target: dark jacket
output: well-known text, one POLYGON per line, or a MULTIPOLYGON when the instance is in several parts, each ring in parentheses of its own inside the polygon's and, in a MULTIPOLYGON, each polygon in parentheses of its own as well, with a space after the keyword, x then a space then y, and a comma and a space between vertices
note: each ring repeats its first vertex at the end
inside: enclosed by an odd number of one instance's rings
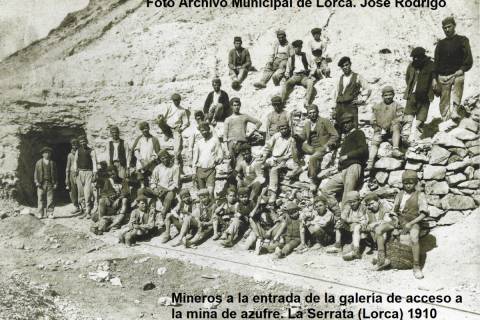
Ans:
POLYGON ((460 35, 455 35, 451 38, 446 38, 439 41, 436 46, 434 55, 435 65, 435 71, 437 75, 451 75, 460 69, 466 72, 470 70, 473 64, 473 59, 468 38, 460 35))
POLYGON ((234 70, 236 66, 240 66, 243 68, 249 69, 252 64, 250 57, 249 51, 245 48, 241 48, 240 50, 240 54, 238 56, 236 49, 234 49, 230 50, 228 60, 228 65, 231 70, 234 70))
MULTIPOLYGON (((126 167, 127 161, 127 157, 125 149, 124 140, 120 139, 119 141, 118 150, 118 159, 120 163, 123 167, 126 167)), ((113 165, 114 143, 113 141, 109 141, 109 165, 113 165)))
MULTIPOLYGON (((332 123, 326 118, 318 117, 315 128, 318 136, 317 141, 325 148, 334 146, 337 142, 339 136, 332 123)), ((307 144, 312 145, 311 134, 312 128, 311 130, 311 125, 310 121, 306 121, 303 130, 303 135, 302 137, 307 144)))
MULTIPOLYGON (((229 98, 228 94, 224 91, 220 89, 220 94, 219 101, 223 106, 223 113, 222 120, 223 120, 232 114, 229 102, 229 98)), ((207 116, 211 106, 213 103, 213 97, 214 93, 213 91, 208 94, 204 104, 203 111, 205 115, 206 116, 207 116)), ((216 119, 214 120, 218 120, 220 119, 216 119)))
POLYGON ((425 64, 419 72, 415 89, 415 92, 412 92, 415 84, 415 72, 416 70, 411 63, 408 65, 405 78, 407 86, 404 96, 404 99, 408 99, 411 94, 415 94, 416 101, 423 102, 433 101, 434 95, 432 83, 434 76, 434 64, 429 57, 427 60, 425 64))
POLYGON ((359 164, 364 167, 369 155, 368 146, 366 140, 365 135, 361 129, 355 129, 350 133, 345 136, 341 146, 340 156, 347 155, 347 160, 339 163, 339 171, 347 168, 353 164, 359 164))
MULTIPOLYGON (((36 163, 35 165, 34 178, 34 182, 36 183, 43 184, 43 178, 44 174, 43 170, 47 167, 43 164, 43 159, 39 159, 36 163)), ((50 175, 50 181, 53 185, 57 184, 57 176, 56 165, 54 161, 50 160, 50 169, 48 174, 50 175)))
POLYGON ((361 88, 357 80, 358 80, 358 74, 354 72, 353 72, 349 83, 345 89, 345 91, 344 92, 343 83, 343 79, 344 75, 341 76, 339 81, 338 88, 338 95, 335 102, 340 103, 348 104, 350 103, 357 98, 361 91, 361 88))

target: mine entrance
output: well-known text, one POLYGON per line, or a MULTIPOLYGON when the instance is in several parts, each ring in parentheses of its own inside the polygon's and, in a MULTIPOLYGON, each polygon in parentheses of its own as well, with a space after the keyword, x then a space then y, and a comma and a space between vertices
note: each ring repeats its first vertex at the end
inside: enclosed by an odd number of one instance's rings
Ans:
POLYGON ((86 133, 81 127, 53 127, 45 124, 41 129, 35 131, 31 131, 21 136, 20 153, 18 164, 18 175, 19 179, 18 194, 18 199, 20 203, 27 205, 36 206, 37 201, 36 190, 33 179, 35 166, 36 161, 41 158, 40 150, 45 146, 49 146, 53 149, 52 160, 57 164, 57 188, 55 194, 55 198, 56 204, 65 204, 70 202, 69 195, 65 183, 65 172, 68 153, 70 152, 70 140, 86 133))

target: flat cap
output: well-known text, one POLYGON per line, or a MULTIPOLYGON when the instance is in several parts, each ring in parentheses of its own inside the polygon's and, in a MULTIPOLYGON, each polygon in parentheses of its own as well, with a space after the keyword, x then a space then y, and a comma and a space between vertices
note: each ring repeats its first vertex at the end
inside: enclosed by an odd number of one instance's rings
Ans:
POLYGON ((165 149, 161 149, 158 153, 158 157, 160 158, 165 157, 171 157, 171 156, 167 150, 165 149))
POLYGON ((442 26, 444 26, 450 24, 456 25, 456 23, 454 17, 450 16, 445 18, 442 20, 442 26))
POLYGON ((46 152, 52 153, 53 151, 54 150, 50 147, 46 146, 47 147, 43 147, 40 152, 42 154, 46 152))
POLYGON ((142 193, 138 195, 135 200, 137 203, 141 201, 146 202, 148 201, 148 198, 142 193))
POLYGON ((242 38, 239 36, 235 36, 234 38, 234 42, 238 42, 236 41, 241 42, 242 42, 242 38))
POLYGON ((302 46, 303 45, 303 41, 301 40, 295 40, 292 42, 292 46, 297 48, 302 46))
POLYGON ((371 201, 379 201, 380 199, 377 193, 373 192, 371 192, 367 194, 364 199, 365 203, 367 203, 371 201))
POLYGON ((236 97, 234 97, 230 99, 230 105, 233 105, 234 102, 238 102, 241 103, 240 98, 236 97))
POLYGON ((417 180, 418 182, 418 177, 416 171, 410 170, 405 170, 402 175, 402 181, 407 181, 412 180, 416 182, 417 180))
POLYGON ((283 208, 285 209, 283 210, 290 211, 298 211, 299 209, 298 205, 294 202, 292 201, 288 201, 288 202, 284 204, 283 208))
POLYGON ((322 29, 317 27, 315 29, 314 27, 311 31, 311 34, 314 35, 322 32, 322 29))
POLYGON ((209 195, 209 191, 207 189, 203 188, 203 189, 198 190, 197 194, 198 196, 202 196, 209 195))
POLYGON ((317 105, 315 104, 311 104, 309 105, 308 105, 306 109, 307 109, 307 112, 311 110, 315 110, 318 111, 319 109, 317 105))
POLYGON ((276 35, 286 35, 286 32, 284 30, 280 29, 276 31, 276 35))
POLYGON ((238 190, 238 194, 239 196, 244 195, 249 195, 250 191, 249 193, 249 188, 245 187, 240 187, 238 190))
POLYGON ((212 85, 213 83, 217 83, 221 84, 221 79, 217 77, 213 79, 212 80, 212 85))
POLYGON ((282 101, 282 98, 278 95, 274 95, 271 99, 271 103, 273 104, 278 103, 276 104, 280 103, 281 105, 282 101))
POLYGON ((388 92, 392 92, 393 93, 395 92, 393 87, 391 86, 386 86, 382 88, 382 94, 384 94, 388 92))
POLYGON ((351 61, 350 57, 346 56, 343 57, 339 60, 338 65, 340 67, 347 62, 349 62, 351 65, 351 61))
POLYGON ((175 93, 171 95, 171 100, 177 101, 175 100, 181 100, 181 98, 180 94, 176 93, 175 93))
POLYGON ((186 195, 190 195, 190 191, 188 189, 184 188, 182 188, 179 192, 179 196, 182 197, 186 195))
POLYGON ((145 121, 143 121, 139 123, 138 126, 140 130, 142 130, 148 128, 149 128, 149 124, 145 121))
POLYGON ((316 196, 315 195, 314 202, 316 203, 321 202, 325 204, 328 204, 328 200, 327 197, 321 194, 316 196))
POLYGON ((354 118, 353 114, 349 113, 350 112, 346 112, 342 114, 340 121, 342 123, 348 122, 354 120, 354 118))
POLYGON ((119 132, 119 130, 118 126, 110 126, 110 132, 119 132))

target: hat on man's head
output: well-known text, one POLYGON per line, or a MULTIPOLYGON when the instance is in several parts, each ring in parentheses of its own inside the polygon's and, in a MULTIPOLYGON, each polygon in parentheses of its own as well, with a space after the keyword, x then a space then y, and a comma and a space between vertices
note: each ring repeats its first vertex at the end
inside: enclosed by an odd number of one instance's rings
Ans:
POLYGON ((234 101, 235 102, 241 103, 240 98, 236 97, 234 97, 230 99, 230 105, 233 105, 234 101))
POLYGON ((326 196, 321 194, 320 194, 316 196, 315 195, 314 202, 316 203, 321 202, 325 204, 328 204, 328 200, 326 196))
POLYGON ((367 203, 371 201, 379 201, 380 199, 377 193, 373 192, 371 192, 367 194, 364 199, 364 202, 367 203))
POLYGON ((413 49, 411 53, 411 57, 424 57, 426 53, 426 50, 422 47, 417 47, 413 49))
POLYGON ((279 95, 274 95, 271 99, 271 103, 274 104, 281 104, 283 102, 282 99, 279 95))
POLYGON ((234 38, 234 42, 242 42, 242 40, 240 36, 235 36, 234 38))
POLYGON ((382 88, 382 95, 388 92, 394 93, 395 92, 393 87, 391 86, 386 86, 382 88))
POLYGON ((43 147, 40 151, 40 154, 42 154, 46 152, 49 152, 50 154, 54 151, 53 150, 51 147, 45 146, 47 147, 43 147))
POLYGON ((354 120, 354 118, 353 114, 349 113, 350 112, 346 112, 342 114, 340 121, 342 123, 349 122, 354 120))
POLYGON ((204 116, 205 116, 203 111, 201 110, 197 110, 195 111, 194 112, 194 118, 200 117, 204 118, 204 116))
POLYGON ((360 195, 358 191, 349 191, 345 196, 345 202, 355 201, 360 199, 360 195))
POLYGON ((197 130, 206 130, 210 131, 210 127, 208 123, 206 122, 202 122, 200 123, 199 123, 197 128, 199 129, 197 130))
POLYGON ((316 49, 312 50, 312 53, 314 57, 321 57, 323 52, 322 53, 322 49, 316 49))
POLYGON ((301 47, 303 45, 303 41, 301 40, 296 40, 292 42, 292 46, 296 48, 301 47))
POLYGON ((408 169, 404 171, 402 175, 402 182, 409 181, 414 181, 414 182, 418 181, 418 177, 416 171, 410 170, 409 171, 408 169))
POLYGON ((165 149, 161 149, 158 154, 158 158, 167 157, 171 157, 171 156, 167 150, 165 149))
POLYGON ((119 132, 119 130, 118 126, 110 126, 110 132, 119 132))
POLYGON ((283 209, 286 211, 298 211, 300 209, 296 203, 292 201, 288 201, 288 202, 284 204, 283 209))
POLYGON ((246 143, 242 143, 238 149, 238 150, 240 153, 246 151, 251 151, 251 147, 248 143, 244 142, 246 143))
POLYGON ((87 135, 80 135, 78 138, 78 142, 83 141, 88 141, 87 137, 85 136, 87 135))
POLYGON ((176 101, 182 100, 181 99, 181 98, 180 94, 176 93, 175 93, 171 95, 171 100, 176 101))
POLYGON ((79 142, 77 138, 73 138, 70 140, 70 144, 73 145, 78 146, 79 142))
POLYGON ((279 35, 286 35, 286 32, 284 30, 280 29, 276 31, 276 35, 278 36, 279 35))
POLYGON ((148 199, 150 199, 143 194, 144 193, 142 193, 138 195, 135 200, 137 203, 142 201, 144 202, 148 202, 148 199))
POLYGON ((445 18, 442 20, 442 26, 444 26, 450 24, 456 25, 456 23, 454 17, 450 16, 445 18))
POLYGON ((320 28, 314 28, 311 30, 311 34, 313 35, 318 34, 322 32, 322 29, 320 28))
POLYGON ((343 57, 339 60, 338 65, 340 67, 347 62, 349 62, 351 65, 351 61, 350 57, 346 56, 343 57))
POLYGON ((209 195, 209 191, 205 188, 198 190, 197 194, 198 196, 202 196, 209 195))
POLYGON ((221 84, 221 79, 217 77, 213 79, 212 80, 212 85, 213 83, 217 83, 221 84))
POLYGON ((250 191, 248 187, 240 187, 238 190, 238 194, 239 196, 244 195, 249 195, 250 192, 248 191, 250 191))
POLYGON ((149 128, 149 124, 145 121, 143 121, 139 123, 138 126, 140 130, 142 130, 148 128, 149 128))

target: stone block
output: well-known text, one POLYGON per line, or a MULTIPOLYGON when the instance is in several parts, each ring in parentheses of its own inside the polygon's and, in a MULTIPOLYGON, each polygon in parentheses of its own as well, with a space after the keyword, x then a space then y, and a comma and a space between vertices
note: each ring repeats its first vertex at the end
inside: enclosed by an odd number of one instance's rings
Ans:
POLYGON ((469 196, 459 195, 447 194, 441 201, 443 210, 464 210, 475 209, 476 207, 475 200, 474 202, 473 198, 469 196))
POLYGON ((461 128, 463 128, 473 132, 474 133, 478 133, 479 129, 479 125, 478 122, 477 122, 472 119, 468 118, 465 118, 461 120, 458 127, 461 128))
POLYGON ((445 178, 446 173, 447 169, 443 166, 424 165, 423 170, 423 179, 428 180, 441 180, 445 178))
POLYGON ((460 188, 474 189, 477 190, 480 188, 480 180, 468 180, 470 181, 466 181, 459 183, 457 187, 460 188))
POLYGON ((458 128, 455 128, 449 132, 450 135, 460 140, 465 141, 475 140, 479 138, 479 136, 471 131, 464 128, 456 127, 458 128))
POLYGON ((428 181, 425 185, 425 193, 428 195, 445 195, 449 193, 449 186, 447 182, 445 181, 438 182, 436 181, 428 181))
POLYGON ((447 177, 446 179, 450 187, 453 186, 455 186, 462 182, 467 180, 466 176, 462 173, 458 173, 447 177))
POLYGON ((406 171, 407 170, 420 171, 422 169, 423 163, 419 162, 407 162, 405 166, 406 171))
POLYGON ((451 152, 437 145, 434 145, 431 150, 430 155, 429 163, 432 164, 446 164, 451 154, 451 152))
POLYGON ((464 143, 460 140, 453 136, 448 133, 442 132, 438 132, 434 137, 433 142, 434 144, 446 147, 461 147, 461 148, 465 147, 464 143))
POLYGON ((422 153, 418 153, 408 150, 405 156, 407 160, 413 161, 420 162, 428 163, 429 160, 427 155, 426 155, 422 153))
POLYGON ((437 219, 442 216, 445 212, 445 211, 441 209, 434 206, 430 206, 428 207, 429 213, 429 217, 431 217, 437 219))
POLYGON ((389 175, 388 173, 383 171, 380 171, 376 173, 375 178, 380 185, 384 185, 387 182, 389 175))
POLYGON ((451 211, 447 211, 443 217, 439 220, 439 224, 444 225, 451 225, 461 221, 464 219, 464 216, 462 212, 461 211, 453 210, 451 211))
POLYGON ((466 168, 466 167, 470 166, 471 162, 471 160, 470 159, 466 159, 463 161, 459 161, 453 162, 448 164, 446 168, 449 171, 455 171, 466 168))
POLYGON ((377 160, 374 167, 378 169, 382 169, 388 171, 390 171, 398 169, 402 167, 403 163, 403 161, 394 158, 390 158, 384 157, 386 158, 381 158, 377 160))
POLYGON ((401 188, 402 186, 402 178, 403 170, 399 170, 395 171, 391 171, 389 176, 388 183, 391 186, 397 188, 401 188))

